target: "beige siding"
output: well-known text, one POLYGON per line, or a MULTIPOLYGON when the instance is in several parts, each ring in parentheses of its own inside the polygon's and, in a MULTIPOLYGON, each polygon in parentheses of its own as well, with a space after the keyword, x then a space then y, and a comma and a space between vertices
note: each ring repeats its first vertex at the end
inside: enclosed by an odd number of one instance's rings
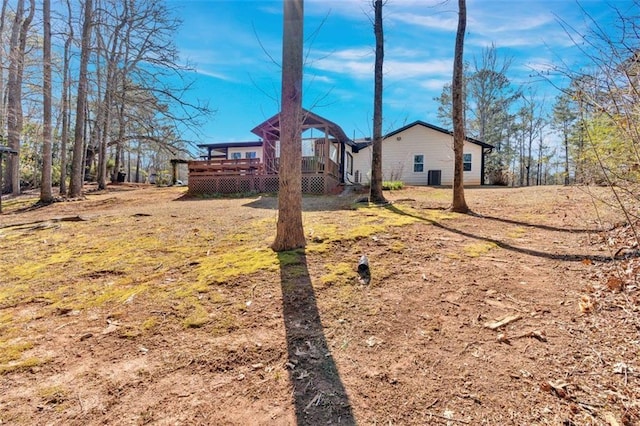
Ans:
MULTIPOLYGON (((428 185, 428 170, 441 170, 441 185, 452 185, 454 168, 453 155, 453 136, 417 124, 383 141, 383 180, 400 180, 410 185, 428 185), (424 160, 423 171, 414 173, 414 159, 415 155, 422 155, 424 160)), ((480 185, 482 147, 465 141, 464 153, 472 155, 471 171, 464 172, 464 181, 466 185, 480 185)), ((371 146, 354 155, 354 171, 359 170, 363 177, 362 182, 369 182, 371 166, 371 146)))
POLYGON ((359 152, 353 154, 354 159, 354 163, 353 172, 354 170, 353 179, 353 183, 368 183, 370 178, 371 162, 372 155, 371 146, 360 150, 359 152))

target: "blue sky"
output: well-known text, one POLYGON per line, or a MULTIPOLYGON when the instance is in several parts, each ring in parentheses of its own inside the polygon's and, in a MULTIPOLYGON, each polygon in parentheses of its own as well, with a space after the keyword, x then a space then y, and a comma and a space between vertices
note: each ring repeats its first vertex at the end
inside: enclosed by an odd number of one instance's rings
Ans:
MULTIPOLYGON (((183 58, 195 68, 196 87, 191 96, 207 100, 216 113, 201 130, 197 143, 256 140, 250 129, 279 111, 282 16, 282 2, 270 0, 168 0, 168 4, 183 21, 183 26, 175 41, 183 58)), ((339 124, 349 136, 359 138, 372 135, 374 40, 370 0, 305 0, 305 61, 303 106, 339 124)), ((561 61, 573 67, 581 64, 581 54, 559 22, 564 21, 580 32, 590 25, 584 14, 584 10, 606 28, 611 24, 613 14, 609 3, 596 0, 467 0, 467 32, 465 42, 465 60, 470 62, 493 43, 501 57, 510 57, 512 61, 508 76, 515 85, 531 85, 550 106, 556 93, 551 84, 536 76, 536 71, 545 70, 561 61)), ((454 45, 457 22, 457 0, 388 0, 384 10, 385 50, 384 133, 416 120, 422 120, 438 125, 436 97, 451 78, 454 45)), ((631 3, 625 0, 611 0, 622 11, 631 3)))

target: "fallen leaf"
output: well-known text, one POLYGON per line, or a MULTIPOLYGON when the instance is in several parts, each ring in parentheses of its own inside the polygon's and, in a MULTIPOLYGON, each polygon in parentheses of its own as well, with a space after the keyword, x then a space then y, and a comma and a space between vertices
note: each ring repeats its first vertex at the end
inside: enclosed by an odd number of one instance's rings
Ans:
POLYGON ((567 392, 568 383, 562 380, 555 381, 548 381, 547 383, 549 387, 547 388, 549 392, 555 393, 559 397, 565 400, 568 396, 568 390, 567 392))
POLYGON ((596 300, 587 295, 582 295, 579 304, 579 311, 584 314, 589 313, 594 311, 596 306, 596 300))
POLYGON ((620 278, 616 277, 610 277, 607 282, 607 286, 611 291, 618 292, 622 291, 624 287, 624 283, 620 278))

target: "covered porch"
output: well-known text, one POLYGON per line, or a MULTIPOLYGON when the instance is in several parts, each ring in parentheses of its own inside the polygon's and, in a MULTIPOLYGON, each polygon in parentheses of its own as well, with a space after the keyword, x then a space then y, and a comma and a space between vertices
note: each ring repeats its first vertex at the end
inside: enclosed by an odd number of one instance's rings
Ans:
MULTIPOLYGON (((259 150, 239 152, 237 143, 200 145, 209 152, 203 161, 189 161, 189 192, 194 193, 232 193, 256 191, 261 192, 277 192, 279 184, 278 174, 280 161, 280 118, 278 113, 254 128, 252 132, 261 138, 260 143, 242 143, 243 147, 259 146, 259 150), (226 152, 225 158, 213 157, 211 152, 226 152)), ((304 109, 301 130, 302 160, 301 166, 302 174, 302 191, 306 193, 331 193, 344 181, 345 155, 345 146, 353 143, 338 125, 304 109), (313 136, 313 130, 320 131, 320 136, 313 136)))

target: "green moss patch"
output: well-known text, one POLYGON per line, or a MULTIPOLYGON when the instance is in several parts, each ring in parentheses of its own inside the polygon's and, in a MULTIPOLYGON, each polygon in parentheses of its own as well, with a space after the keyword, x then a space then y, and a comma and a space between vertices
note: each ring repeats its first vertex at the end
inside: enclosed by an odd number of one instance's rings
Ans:
POLYGON ((498 247, 495 243, 491 242, 480 242, 467 245, 463 248, 464 254, 469 257, 479 257, 487 253, 494 248, 498 247))
POLYGON ((18 361, 13 361, 6 364, 0 364, 0 375, 15 372, 23 371, 28 370, 34 367, 39 366, 47 362, 37 357, 33 357, 18 361))
POLYGON ((350 264, 341 262, 337 264, 333 265, 328 269, 328 273, 324 275, 320 278, 320 282, 325 286, 334 285, 343 285, 353 283, 357 274, 354 268, 353 264, 350 264))

